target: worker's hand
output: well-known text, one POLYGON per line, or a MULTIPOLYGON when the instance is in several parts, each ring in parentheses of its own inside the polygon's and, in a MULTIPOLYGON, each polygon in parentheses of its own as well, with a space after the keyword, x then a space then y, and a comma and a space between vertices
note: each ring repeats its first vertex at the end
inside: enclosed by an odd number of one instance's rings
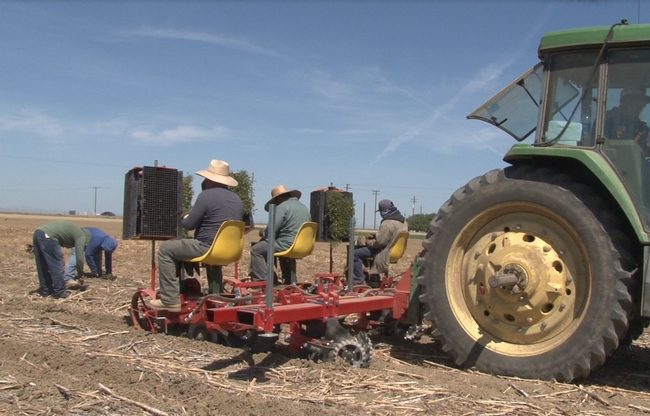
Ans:
POLYGON ((373 234, 367 234, 366 237, 366 239, 375 239, 375 235, 373 234))

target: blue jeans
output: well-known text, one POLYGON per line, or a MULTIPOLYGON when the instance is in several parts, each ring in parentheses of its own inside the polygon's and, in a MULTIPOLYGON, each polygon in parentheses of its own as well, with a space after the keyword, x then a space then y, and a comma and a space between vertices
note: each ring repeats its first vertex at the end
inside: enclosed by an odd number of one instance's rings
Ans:
MULTIPOLYGON (((65 280, 67 281, 75 279, 76 275, 76 257, 75 250, 76 249, 72 248, 70 257, 66 265, 65 274, 65 280)), ((91 270, 91 272, 95 272, 100 278, 103 274, 102 265, 102 256, 103 250, 99 250, 98 252, 93 255, 93 257, 97 270, 91 270)), ((106 258, 106 273, 111 273, 112 271, 111 256, 107 255, 106 258)))
POLYGON ((376 255, 376 250, 368 247, 359 247, 354 250, 354 284, 361 284, 365 282, 365 276, 363 272, 363 265, 362 258, 372 258, 376 255))
POLYGON ((75 280, 76 276, 76 259, 75 248, 71 248, 71 255, 65 267, 65 275, 64 277, 65 281, 75 280))
POLYGON ((34 254, 39 281, 40 289, 42 295, 53 295, 58 296, 66 292, 66 287, 64 279, 64 260, 62 250, 58 241, 47 237, 44 231, 40 230, 36 230, 33 235, 34 254))
POLYGON ((268 242, 265 240, 260 240, 251 247, 250 254, 250 262, 249 275, 252 281, 265 281, 268 265, 268 242))

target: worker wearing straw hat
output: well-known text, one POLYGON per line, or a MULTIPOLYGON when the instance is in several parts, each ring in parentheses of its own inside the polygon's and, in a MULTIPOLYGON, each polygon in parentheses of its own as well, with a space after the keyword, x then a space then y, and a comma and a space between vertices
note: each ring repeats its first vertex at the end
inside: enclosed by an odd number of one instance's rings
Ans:
POLYGON ((183 218, 182 226, 189 230, 195 230, 193 239, 184 238, 166 241, 162 243, 158 251, 160 294, 162 298, 153 300, 149 303, 152 308, 173 311, 180 311, 181 307, 179 296, 180 292, 179 280, 176 276, 176 261, 201 256, 208 251, 221 224, 227 220, 242 220, 244 213, 243 203, 239 196, 227 187, 232 186, 237 186, 238 182, 230 176, 229 164, 220 160, 212 160, 207 169, 201 170, 195 173, 205 178, 202 188, 204 189, 198 196, 190 213, 183 218))
MULTIPOLYGON (((298 190, 289 190, 282 183, 273 188, 271 192, 271 199, 264 205, 267 212, 270 204, 276 205, 274 227, 274 252, 280 252, 289 248, 293 242, 300 227, 305 222, 312 221, 308 208, 298 200, 302 193, 298 190)), ((265 277, 268 261, 267 257, 268 243, 265 238, 268 236, 268 227, 261 232, 262 239, 251 247, 251 257, 249 275, 253 281, 263 281, 265 277)))

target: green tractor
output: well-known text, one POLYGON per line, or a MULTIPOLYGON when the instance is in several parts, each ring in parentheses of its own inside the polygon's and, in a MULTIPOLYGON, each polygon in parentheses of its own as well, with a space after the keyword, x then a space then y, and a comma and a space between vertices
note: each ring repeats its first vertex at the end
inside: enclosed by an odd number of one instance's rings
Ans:
POLYGON ((650 90, 650 24, 629 25, 626 21, 609 26, 555 31, 543 35, 538 50, 540 62, 468 116, 497 126, 520 142, 534 136, 532 143, 516 143, 505 156, 506 168, 493 170, 459 188, 440 208, 423 243, 419 281, 422 291, 420 299, 428 309, 426 316, 433 324, 433 334, 458 365, 493 374, 567 381, 586 376, 620 346, 628 345, 642 334, 650 318, 650 163, 649 130, 642 118, 650 115, 646 90, 650 90))

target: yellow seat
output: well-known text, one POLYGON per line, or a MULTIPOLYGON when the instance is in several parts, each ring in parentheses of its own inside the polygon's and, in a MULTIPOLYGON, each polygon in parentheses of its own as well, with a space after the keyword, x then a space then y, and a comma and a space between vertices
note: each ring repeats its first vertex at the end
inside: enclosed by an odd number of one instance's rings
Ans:
POLYGON ((401 231, 393 243, 390 249, 389 263, 393 264, 397 263, 399 259, 403 256, 406 250, 409 236, 409 231, 401 231))
MULTIPOLYGON (((401 231, 398 235, 394 241, 390 248, 389 255, 389 264, 395 264, 403 256, 406 250, 409 236, 409 231, 401 231)), ((364 266, 368 267, 372 267, 374 257, 365 257, 361 259, 364 261, 364 266)))
POLYGON ((243 250, 243 240, 245 225, 244 221, 228 220, 222 223, 216 234, 212 244, 206 253, 201 256, 183 260, 186 262, 199 262, 210 265, 217 266, 227 265, 240 260, 243 250))
MULTIPOLYGON (((401 231, 398 235, 392 244, 389 250, 389 264, 395 264, 399 261, 406 251, 409 235, 409 231, 401 231)), ((379 287, 379 281, 375 279, 378 277, 368 276, 368 284, 374 287, 379 287)), ((362 258, 365 267, 371 267, 374 261, 374 257, 362 258)), ((389 276, 389 269, 387 269, 385 275, 387 279, 389 276)))
POLYGON ((296 264, 295 259, 301 259, 311 254, 314 250, 318 224, 314 222, 306 222, 301 225, 291 246, 286 250, 274 253, 275 257, 280 259, 280 264, 283 280, 285 284, 295 283, 297 279, 296 274, 296 264))
POLYGON ((285 257, 295 259, 301 259, 312 253, 314 248, 318 223, 312 222, 306 222, 301 225, 291 246, 285 251, 273 253, 277 257, 285 257))

